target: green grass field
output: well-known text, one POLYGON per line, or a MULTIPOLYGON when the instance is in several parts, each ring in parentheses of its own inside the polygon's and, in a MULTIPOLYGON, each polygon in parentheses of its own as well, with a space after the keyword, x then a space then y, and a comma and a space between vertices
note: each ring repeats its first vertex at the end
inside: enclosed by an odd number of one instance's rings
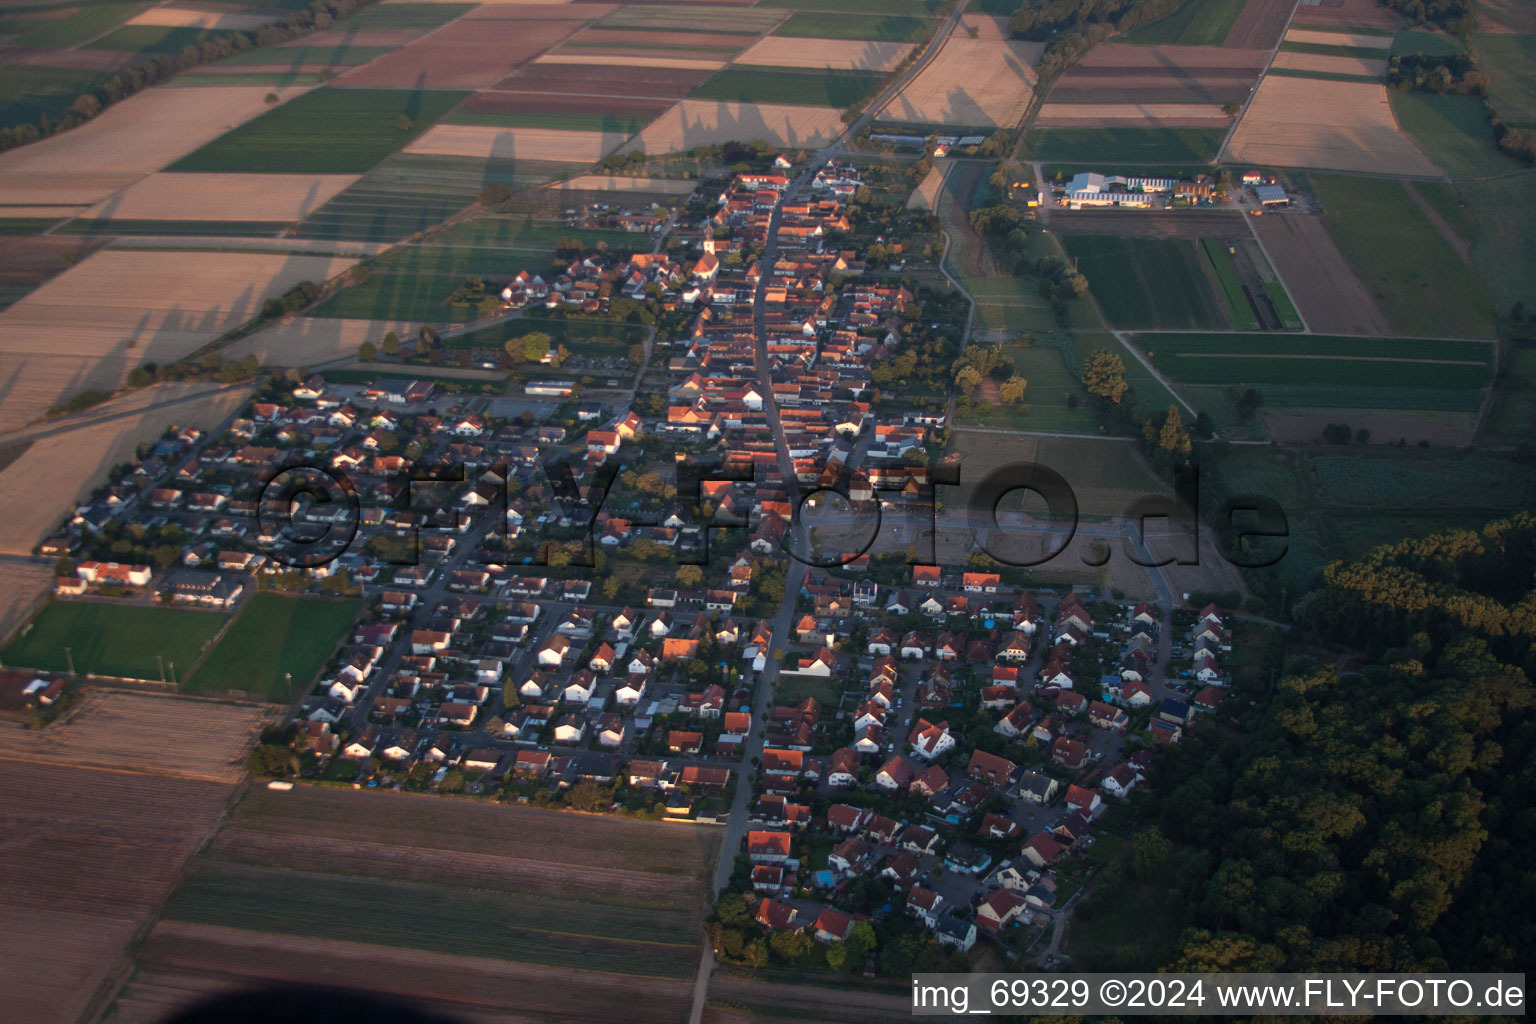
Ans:
POLYGON ((22 10, 23 5, 9 5, 0 20, 6 34, 17 33, 5 41, 8 46, 44 48, 63 48, 77 45, 102 34, 148 7, 146 2, 88 4, 64 12, 61 17, 40 16, 40 12, 22 10))
POLYGON ((1419 91, 1405 93, 1392 90, 1389 94, 1392 110, 1402 128, 1425 153, 1451 177, 1482 177, 1518 171, 1525 165, 1499 151, 1481 99, 1473 96, 1440 95, 1419 91))
POLYGON ((1225 408, 1227 387, 1257 387, 1265 396, 1266 409, 1407 409, 1451 412, 1476 410, 1493 375, 1493 348, 1484 342, 1413 339, 1369 339, 1315 335, 1279 336, 1272 334, 1138 335, 1137 343, 1190 400, 1215 412, 1225 408))
POLYGON ((1463 241, 1471 243, 1478 237, 1478 218, 1475 210, 1463 203, 1456 185, 1445 181, 1417 181, 1412 185, 1426 201, 1463 241))
POLYGON ((468 94, 460 91, 320 88, 300 96, 228 132, 168 167, 172 171, 298 173, 363 173, 412 140, 468 94), (398 123, 404 117, 410 126, 403 131, 398 123))
POLYGON ((1074 354, 1069 337, 1062 332, 1042 330, 1031 333, 1027 340, 1003 345, 1002 352, 1013 365, 1015 373, 1027 380, 1027 388, 1022 402, 1016 405, 975 403, 958 420, 963 425, 1088 434, 1098 434, 1097 418, 1085 399, 1079 379, 1067 366, 1067 357, 1074 354))
POLYGON ((736 66, 727 68, 704 83, 691 94, 689 98, 735 102, 766 102, 844 108, 861 101, 877 91, 887 76, 877 72, 845 71, 822 71, 736 66))
POLYGON ((220 31, 196 28, 144 25, 126 25, 88 44, 86 48, 150 54, 179 55, 187 46, 198 46, 207 40, 226 34, 220 31))
POLYGON ((1277 314, 1280 318, 1283 326, 1289 329, 1297 329, 1303 326, 1301 318, 1283 284, 1277 280, 1265 281, 1265 287, 1277 314))
POLYGON ((542 271, 548 267, 554 245, 530 242, 527 251, 512 252, 491 247, 468 248, 443 245, 405 245, 371 264, 367 282, 344 289, 318 305, 311 315, 322 317, 396 319, 426 323, 450 323, 470 321, 478 315, 472 307, 453 307, 447 298, 470 275, 508 279, 524 267, 542 271))
POLYGON ((1396 330, 1406 336, 1492 337, 1495 330, 1491 304, 1475 274, 1461 260, 1398 183, 1388 180, 1311 174, 1312 187, 1324 206, 1324 222, 1335 242, 1396 330))
POLYGON ((1424 31, 1401 31, 1394 35, 1389 53, 1394 56, 1417 53, 1421 52, 1433 56, 1449 56, 1462 52, 1466 46, 1460 38, 1445 33, 1424 31))
POLYGON ((1515 302, 1524 302, 1528 311, 1536 308, 1532 293, 1529 268, 1536 265, 1536 176, 1519 175, 1495 180, 1457 182, 1456 189, 1477 222, 1472 239, 1471 257, 1476 273, 1502 313, 1507 314, 1515 302))
POLYGON ((824 679, 781 675, 774 686, 774 701, 781 706, 798 705, 808 698, 814 697, 828 710, 836 710, 847 685, 846 680, 839 678, 824 679))
POLYGON ((213 87, 249 85, 275 87, 317 85, 323 83, 319 72, 271 71, 252 71, 232 74, 186 73, 176 76, 160 84, 164 87, 213 87))
POLYGON ((982 278, 967 277, 960 279, 960 283, 977 301, 977 315, 976 326, 980 329, 1022 331, 1049 330, 1055 326, 1053 313, 1048 303, 1041 297, 1033 280, 1015 277, 982 278))
POLYGON ((1490 101, 1508 123, 1518 125, 1536 124, 1536 35, 1490 34, 1474 34, 1474 43, 1479 52, 1479 67, 1490 76, 1490 101))
POLYGON ((0 655, 6 665, 61 672, 68 670, 67 646, 76 672, 156 680, 161 679, 161 659, 168 679, 173 662, 179 675, 188 672, 226 620, 220 613, 153 606, 57 601, 47 605, 33 621, 0 655))
POLYGON ((1217 312, 1217 300, 1200 265, 1200 257, 1191 241, 1178 239, 1117 238, 1112 236, 1064 235, 1061 240, 1090 283, 1093 293, 1111 324, 1116 327, 1211 328, 1226 326, 1226 320, 1217 312))
POLYGON ((81 94, 92 91, 110 76, 103 73, 79 69, 26 65, 0 66, 0 125, 35 124, 43 114, 56 118, 69 108, 81 94))
POLYGON ((502 349, 506 341, 536 332, 548 333, 556 343, 565 344, 574 351, 581 348, 623 356, 630 346, 644 341, 648 329, 642 325, 564 318, 548 318, 531 315, 442 340, 445 347, 473 349, 477 348, 502 349))
POLYGON ((316 872, 286 870, 205 860, 198 864, 165 911, 169 919, 270 933, 352 941, 464 956, 484 957, 651 977, 690 977, 698 959, 697 924, 692 908, 657 909, 469 889, 454 885, 418 883, 316 872))
POLYGON ((1222 43, 1245 5, 1246 0, 1190 0, 1162 19, 1137 27, 1115 41, 1119 42, 1143 44, 1218 45, 1222 43))
POLYGON ((939 24, 933 19, 892 14, 865 14, 800 11, 789 18, 772 33, 777 36, 906 42, 917 42, 927 37, 939 24))
POLYGON ((1236 326, 1242 329, 1255 330, 1260 326, 1252 305, 1243 291, 1225 241, 1207 238, 1201 240, 1202 249, 1215 274, 1220 289, 1236 326))
POLYGON ((310 685, 356 617, 360 605, 355 601, 296 597, 262 591, 250 599, 222 639, 183 687, 184 692, 239 690, 273 700, 287 701, 310 685), (285 674, 291 674, 291 685, 285 679, 285 674))
POLYGON ((1034 129, 1027 132, 1024 141, 1025 155, 1034 160, 1099 164, 1110 162, 1125 164, 1168 164, 1207 163, 1214 159, 1227 132, 1225 128, 1109 128, 1081 127, 1034 129))
POLYGON ((76 219, 63 224, 57 229, 57 233, 67 235, 117 236, 124 235, 171 236, 271 237, 289 226, 289 222, 203 221, 179 221, 124 219, 76 219))

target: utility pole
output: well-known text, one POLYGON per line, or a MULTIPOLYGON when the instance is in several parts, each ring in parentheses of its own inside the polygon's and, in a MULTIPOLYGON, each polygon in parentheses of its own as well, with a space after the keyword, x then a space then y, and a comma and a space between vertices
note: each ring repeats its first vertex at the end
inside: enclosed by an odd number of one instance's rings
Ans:
POLYGON ((156 654, 159 671, 160 680, 162 683, 166 682, 165 667, 163 658, 159 653, 156 654))
POLYGON ((72 676, 76 675, 72 660, 72 653, 70 647, 65 646, 64 650, 66 655, 66 660, 69 673, 72 676))

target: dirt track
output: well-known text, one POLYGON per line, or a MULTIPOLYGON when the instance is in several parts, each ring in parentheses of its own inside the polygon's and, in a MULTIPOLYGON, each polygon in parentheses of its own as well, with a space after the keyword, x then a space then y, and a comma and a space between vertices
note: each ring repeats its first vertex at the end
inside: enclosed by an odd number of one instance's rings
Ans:
POLYGON ((1253 225, 1268 255, 1311 330, 1320 333, 1359 334, 1385 336, 1391 333, 1391 327, 1370 294, 1350 267, 1317 217, 1283 212, 1254 219, 1253 225))

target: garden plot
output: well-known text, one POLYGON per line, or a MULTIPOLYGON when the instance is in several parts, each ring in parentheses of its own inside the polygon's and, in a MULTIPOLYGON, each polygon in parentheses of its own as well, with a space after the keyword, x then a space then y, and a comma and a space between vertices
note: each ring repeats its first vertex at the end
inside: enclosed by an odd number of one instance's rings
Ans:
POLYGON ((1250 164, 1336 169, 1349 171, 1439 176, 1440 170, 1398 129, 1384 85, 1359 82, 1343 82, 1267 75, 1227 145, 1226 158, 1250 164))
POLYGON ((896 42, 856 41, 768 36, 749 48, 736 59, 737 64, 803 68, 823 68, 837 70, 869 70, 887 72, 895 70, 913 49, 913 44, 896 42))
POLYGON ((655 154, 681 151, 704 145, 763 139, 776 146, 795 147, 819 146, 837 137, 844 130, 841 115, 836 108, 698 100, 684 100, 644 129, 624 149, 655 154))
POLYGON ((511 160, 531 160, 581 162, 595 162, 624 143, 627 135, 615 132, 579 131, 533 128, 508 128, 446 124, 435 126, 406 148, 406 154, 455 156, 511 160))
POLYGON ((357 175, 290 175, 186 173, 158 173, 144 179, 84 213, 83 217, 102 220, 160 220, 276 222, 300 220, 358 180, 357 175))
POLYGON ((0 155, 0 191, 8 203, 45 205, 94 204, 149 173, 156 171, 232 129, 272 109, 265 98, 274 93, 281 103, 307 92, 307 87, 226 86, 191 89, 153 88, 103 110, 99 116, 74 129, 0 155))
POLYGON ((985 128, 1014 126, 1030 105, 1037 76, 1034 69, 1044 45, 1006 40, 1006 20, 980 15, 965 15, 933 61, 880 111, 881 119, 909 123, 985 128))

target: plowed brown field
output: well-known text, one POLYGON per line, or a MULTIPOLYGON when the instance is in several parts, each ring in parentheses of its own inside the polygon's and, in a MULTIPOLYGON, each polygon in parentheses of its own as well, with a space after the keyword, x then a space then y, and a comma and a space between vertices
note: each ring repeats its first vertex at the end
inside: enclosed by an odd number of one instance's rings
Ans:
POLYGON ((1250 49, 1265 49, 1275 47, 1295 5, 1297 0, 1248 0, 1222 45, 1227 48, 1250 49))
POLYGON ((420 40, 339 76, 338 83, 352 87, 388 87, 441 89, 477 89, 487 87, 508 75, 511 71, 579 30, 587 21, 571 17, 573 11, 582 11, 581 7, 556 7, 551 9, 565 12, 561 19, 525 17, 526 13, 540 8, 516 6, 497 9, 504 17, 464 17, 424 36, 420 40))
POLYGON ((1310 329, 1315 332, 1337 334, 1389 335, 1392 329, 1370 294, 1354 273, 1317 217, 1285 213, 1254 218, 1253 226, 1266 252, 1310 329))

